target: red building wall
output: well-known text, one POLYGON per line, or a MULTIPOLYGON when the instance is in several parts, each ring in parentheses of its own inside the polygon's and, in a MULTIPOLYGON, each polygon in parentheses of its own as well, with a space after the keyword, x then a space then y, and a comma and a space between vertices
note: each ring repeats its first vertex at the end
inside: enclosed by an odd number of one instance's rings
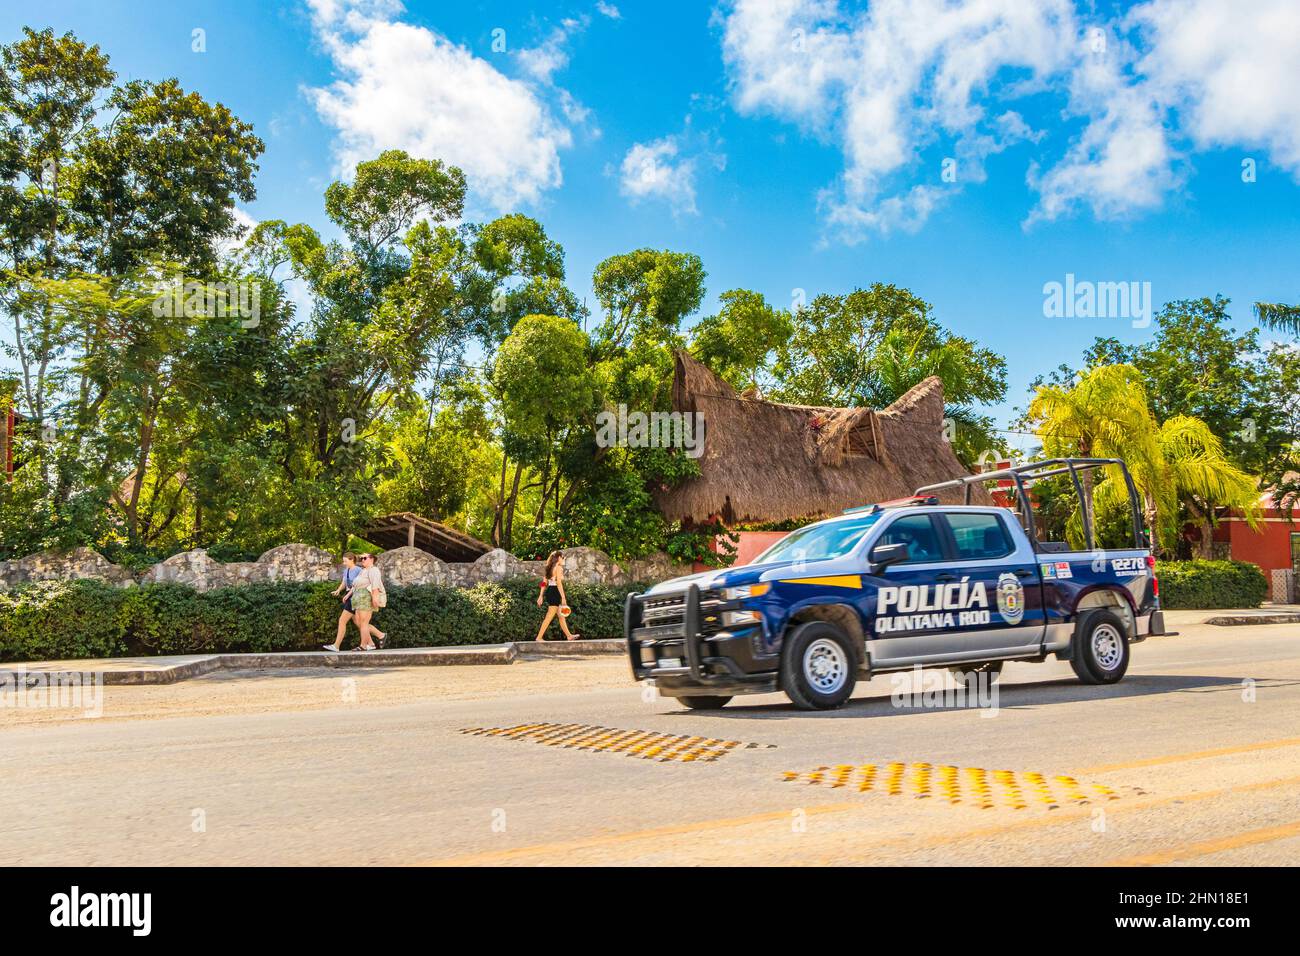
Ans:
POLYGON ((1258 532, 1251 529, 1245 521, 1233 518, 1222 520, 1214 532, 1214 541, 1229 544, 1231 559, 1255 563, 1266 571, 1292 567, 1290 535, 1294 533, 1300 533, 1300 526, 1286 521, 1275 511, 1270 511, 1258 532))

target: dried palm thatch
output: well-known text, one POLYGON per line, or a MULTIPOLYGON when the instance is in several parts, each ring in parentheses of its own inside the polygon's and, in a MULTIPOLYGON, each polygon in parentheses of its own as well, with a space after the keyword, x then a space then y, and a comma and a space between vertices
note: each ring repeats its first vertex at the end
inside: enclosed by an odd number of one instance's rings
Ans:
MULTIPOLYGON (((818 517, 839 513, 848 507, 910 495, 919 486, 968 474, 944 438, 944 401, 942 385, 937 376, 924 380, 883 411, 861 408, 827 408, 777 403, 740 395, 731 386, 687 353, 677 352, 673 393, 674 411, 703 414, 704 450, 698 461, 703 475, 656 494, 656 503, 667 518, 697 525, 718 517, 727 525, 818 517)), ((973 502, 991 503, 982 489, 975 489, 973 502)), ((944 501, 960 503, 960 492, 944 501)))

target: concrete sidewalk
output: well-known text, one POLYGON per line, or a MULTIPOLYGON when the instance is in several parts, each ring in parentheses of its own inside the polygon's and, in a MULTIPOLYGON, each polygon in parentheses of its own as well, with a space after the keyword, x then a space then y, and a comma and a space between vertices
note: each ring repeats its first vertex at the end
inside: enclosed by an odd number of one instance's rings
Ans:
POLYGON ((322 651, 253 653, 140 657, 30 662, 0 665, 0 684, 8 681, 85 683, 98 680, 105 684, 170 684, 219 670, 269 670, 320 667, 345 669, 420 666, 502 664, 545 657, 582 657, 625 653, 625 642, 620 639, 578 641, 516 642, 498 644, 421 648, 403 648, 365 652, 344 651, 337 653, 322 651))
MULTIPOLYGON (((544 657, 579 657, 626 654, 626 647, 622 639, 527 642, 423 648, 406 648, 367 652, 344 651, 336 654, 322 651, 223 654, 46 661, 0 665, 0 684, 16 680, 81 683, 99 680, 104 684, 170 684, 219 670, 272 670, 319 667, 343 669, 420 666, 504 664, 544 657)), ((1166 610, 1166 627, 1172 631, 1194 624, 1230 626, 1300 623, 1300 605, 1266 605, 1257 609, 1224 610, 1166 610)))

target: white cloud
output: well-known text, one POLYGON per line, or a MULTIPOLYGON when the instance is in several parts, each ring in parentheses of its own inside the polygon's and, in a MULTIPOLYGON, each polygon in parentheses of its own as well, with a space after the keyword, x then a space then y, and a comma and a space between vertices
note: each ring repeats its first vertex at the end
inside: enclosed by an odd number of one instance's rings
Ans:
POLYGON ((566 68, 569 62, 569 56, 565 47, 571 36, 585 29, 589 22, 588 17, 566 18, 553 28, 538 46, 519 50, 515 55, 522 69, 536 80, 543 83, 551 83, 553 74, 566 68))
POLYGON ((853 242, 872 232, 916 228, 964 184, 984 181, 985 159, 1016 142, 1038 146, 1027 179, 1040 196, 1026 223, 1050 220, 1086 207, 1098 219, 1118 218, 1158 207, 1187 175, 1179 135, 1199 146, 1257 145, 1300 179, 1300 7, 1291 0, 1259 0, 1245 7, 1231 0, 1150 0, 1115 22, 1096 21, 1091 6, 1069 0, 874 0, 866 10, 850 10, 834 0, 735 0, 723 17, 722 51, 736 109, 743 114, 776 116, 838 144, 845 162, 839 181, 818 196, 828 224, 853 242), (1008 103, 1043 91, 1061 99, 1064 117, 1083 121, 1070 142, 1045 140, 1008 103), (958 182, 939 185, 937 162, 920 165, 924 151, 940 146, 957 160, 958 182))
POLYGON ((1068 61, 1076 27, 1068 0, 1027 4, 1017 0, 973 0, 957 4, 942 0, 879 0, 863 13, 847 13, 833 0, 738 0, 725 22, 723 54, 732 76, 734 102, 741 113, 769 113, 838 139, 846 163, 839 183, 818 197, 829 223, 852 242, 866 232, 919 228, 934 209, 965 182, 983 181, 986 157, 1034 134, 1015 111, 1000 110, 991 117, 983 102, 1007 70, 1017 71, 1019 90, 1038 89, 1068 61), (915 168, 920 150, 937 141, 949 141, 960 174, 956 184, 916 184, 897 191, 896 180, 915 168))
POLYGON ((1136 65, 1162 102, 1178 109, 1182 128, 1198 147, 1242 146, 1263 148, 1282 166, 1300 179, 1300 6, 1292 0, 1253 0, 1247 6, 1230 0, 1156 0, 1135 9, 1129 16, 1146 39, 1147 52, 1136 65))
POLYGON ((1040 194, 1039 203, 1026 220, 1026 224, 1055 219, 1085 204, 1097 219, 1116 219, 1160 207, 1167 192, 1183 181, 1183 171, 1174 165, 1179 158, 1169 141, 1162 108, 1146 84, 1130 82, 1121 72, 1122 56, 1086 57, 1076 71, 1071 84, 1070 111, 1091 117, 1079 138, 1071 145, 1062 159, 1041 176, 1036 166, 1030 168, 1028 181, 1040 194))
POLYGON ((625 155, 620 168, 620 186, 622 193, 636 202, 647 199, 659 199, 667 202, 675 213, 697 213, 695 184, 696 158, 680 158, 677 136, 667 136, 651 142, 634 144, 625 155))
POLYGON ((596 4, 596 10, 602 15, 610 19, 618 20, 622 18, 621 12, 617 6, 604 0, 599 0, 596 4))
POLYGON ((492 64, 432 30, 395 20, 402 7, 391 0, 309 0, 317 33, 340 77, 327 87, 307 91, 323 121, 337 130, 336 151, 340 174, 347 175, 358 162, 371 159, 385 149, 400 148, 415 156, 441 159, 463 169, 469 181, 470 205, 502 210, 538 201, 544 192, 562 184, 560 152, 572 144, 571 129, 555 116, 540 86, 505 75, 492 64))

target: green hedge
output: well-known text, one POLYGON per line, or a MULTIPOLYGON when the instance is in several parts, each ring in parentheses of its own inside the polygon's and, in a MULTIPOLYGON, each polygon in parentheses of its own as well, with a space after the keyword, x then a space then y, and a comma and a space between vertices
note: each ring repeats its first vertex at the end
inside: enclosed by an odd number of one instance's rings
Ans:
POLYGON ((1246 562, 1226 560, 1191 560, 1157 563, 1156 569, 1160 585, 1161 606, 1168 609, 1225 609, 1258 607, 1268 594, 1268 583, 1263 572, 1257 565, 1246 562))
MULTIPOLYGON (((335 584, 263 583, 199 592, 179 584, 152 584, 123 590, 93 580, 22 585, 0 593, 0 661, 41 660, 118 656, 314 650, 335 636, 340 605, 331 593, 335 584)), ((534 639, 543 611, 536 606, 537 582, 531 578, 462 589, 429 585, 390 588, 388 606, 375 620, 389 635, 389 648, 501 643, 534 639)), ((572 584, 565 587, 573 612, 569 625, 587 638, 621 637, 625 595, 644 588, 572 584)), ((356 644, 356 628, 350 625, 348 643, 356 644)), ((562 636, 554 622, 548 637, 562 636)))

